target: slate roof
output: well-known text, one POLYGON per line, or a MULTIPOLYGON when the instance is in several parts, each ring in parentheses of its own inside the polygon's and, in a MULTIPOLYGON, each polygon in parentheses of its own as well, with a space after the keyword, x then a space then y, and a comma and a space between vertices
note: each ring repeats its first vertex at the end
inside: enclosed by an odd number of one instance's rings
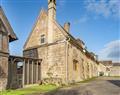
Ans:
POLYGON ((113 63, 113 66, 120 66, 120 63, 113 63))

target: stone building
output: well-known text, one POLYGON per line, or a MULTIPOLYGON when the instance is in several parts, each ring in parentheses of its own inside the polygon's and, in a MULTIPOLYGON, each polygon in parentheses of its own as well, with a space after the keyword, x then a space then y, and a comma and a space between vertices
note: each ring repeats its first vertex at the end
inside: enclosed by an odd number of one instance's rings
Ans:
POLYGON ((51 78, 56 82, 68 83, 80 81, 85 80, 85 79, 97 76, 98 74, 97 70, 98 66, 97 58, 95 54, 88 51, 87 50, 83 41, 79 39, 74 38, 70 33, 70 23, 68 22, 65 23, 64 26, 62 26, 57 22, 56 15, 56 0, 48 0, 48 13, 45 9, 41 9, 40 13, 26 42, 24 46, 24 50, 23 53, 25 57, 28 57, 39 58, 43 60, 41 66, 41 79, 44 80, 51 78))
POLYGON ((9 51, 9 42, 11 42, 17 39, 17 38, 11 26, 10 27, 10 22, 9 24, 8 20, 5 15, 1 7, 0 8, 0 91, 2 89, 6 89, 8 80, 8 65, 9 51))
POLYGON ((115 63, 111 61, 100 61, 98 67, 98 72, 103 74, 103 76, 120 76, 120 63, 115 63))
POLYGON ((106 71, 106 66, 103 64, 99 62, 98 69, 98 76, 105 76, 106 74, 105 75, 106 71))
POLYGON ((113 65, 112 61, 102 61, 98 62, 102 65, 104 66, 102 67, 101 65, 101 70, 104 74, 104 76, 110 76, 111 69, 113 65))
POLYGON ((23 87, 30 84, 35 84, 40 80, 42 79, 40 77, 41 73, 40 75, 41 69, 41 65, 40 65, 42 61, 42 59, 33 58, 29 57, 25 57, 17 56, 10 55, 9 50, 9 43, 14 41, 18 39, 17 38, 9 22, 8 21, 8 20, 5 15, 2 8, 0 6, 0 91, 3 90, 8 89, 6 88, 11 89, 13 88, 14 89, 18 88, 23 87), (29 75, 25 75, 29 73, 28 68, 32 71, 30 75, 32 76, 30 77, 26 77, 29 75), (22 63, 22 67, 18 68, 18 64, 21 63, 22 63), (28 81, 26 80, 29 80, 29 82, 31 78, 31 81, 32 82, 27 83, 28 81), (30 65, 33 67, 29 68, 29 66, 30 65))
POLYGON ((113 63, 113 65, 110 72, 110 76, 120 76, 120 63, 113 63))

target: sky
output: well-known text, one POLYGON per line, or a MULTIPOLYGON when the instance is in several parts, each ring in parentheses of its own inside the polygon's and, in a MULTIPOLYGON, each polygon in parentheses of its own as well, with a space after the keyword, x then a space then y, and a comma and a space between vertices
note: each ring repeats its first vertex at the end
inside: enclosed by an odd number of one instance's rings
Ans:
MULTIPOLYGON (((70 22, 71 24, 70 28, 70 32, 74 37, 79 38, 84 41, 89 51, 94 53, 99 56, 99 60, 112 60, 115 62, 120 62, 120 0, 57 0, 57 21, 63 26, 65 22, 70 22)), ((0 4, 2 7, 11 25, 19 40, 10 43, 10 53, 11 55, 15 55, 22 56, 23 47, 26 40, 28 36, 31 31, 34 24, 40 12, 41 8, 43 8, 47 10, 48 4, 48 0, 0 0, 0 4)))

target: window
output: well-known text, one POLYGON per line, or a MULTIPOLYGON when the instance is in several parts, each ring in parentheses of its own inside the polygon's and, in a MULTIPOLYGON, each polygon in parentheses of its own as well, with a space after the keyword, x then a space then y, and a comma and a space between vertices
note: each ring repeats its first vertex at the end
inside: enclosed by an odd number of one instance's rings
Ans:
POLYGON ((76 71, 77 71, 77 65, 78 61, 77 60, 73 60, 73 70, 76 71))
POLYGON ((43 35, 45 34, 41 35, 41 44, 44 44, 45 42, 45 35, 43 35))

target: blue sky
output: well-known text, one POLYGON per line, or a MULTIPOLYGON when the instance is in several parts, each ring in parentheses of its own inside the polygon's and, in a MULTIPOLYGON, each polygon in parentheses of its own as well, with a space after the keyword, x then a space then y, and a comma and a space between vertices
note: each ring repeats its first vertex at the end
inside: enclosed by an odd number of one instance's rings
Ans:
MULTIPOLYGON (((114 61, 120 61, 120 6, 119 8, 120 0, 57 0, 57 21, 63 26, 66 21, 71 23, 71 34, 75 37, 82 39, 85 43, 87 47, 88 50, 94 52, 98 55, 99 55, 99 59, 106 60, 112 59, 114 61)), ((10 53, 13 55, 22 55, 22 52, 23 46, 28 36, 32 29, 34 22, 35 24, 36 18, 37 18, 42 7, 44 7, 47 11, 47 0, 1 0, 0 4, 3 8, 6 15, 19 40, 14 42, 10 43, 10 53)))

